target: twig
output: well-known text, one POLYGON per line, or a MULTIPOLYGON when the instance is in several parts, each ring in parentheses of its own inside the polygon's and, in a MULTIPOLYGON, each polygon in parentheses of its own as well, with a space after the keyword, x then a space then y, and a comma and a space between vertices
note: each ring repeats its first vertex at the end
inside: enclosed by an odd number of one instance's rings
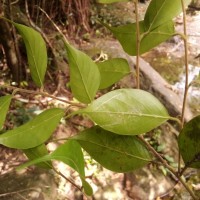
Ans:
MULTIPOLYGON (((186 14, 184 2, 185 1, 181 0, 181 3, 183 15, 183 19, 184 37, 182 37, 184 42, 185 58, 185 85, 183 101, 182 107, 181 120, 181 129, 183 128, 184 124, 184 119, 185 111, 187 100, 187 95, 189 86, 187 85, 189 85, 188 80, 189 72, 188 68, 189 70, 188 64, 189 66, 188 61, 188 48, 187 35, 187 31, 186 26, 187 28, 186 21, 186 14)), ((179 174, 181 170, 180 164, 181 166, 181 158, 180 151, 179 149, 178 156, 178 170, 179 174)))
POLYGON ((185 37, 183 38, 184 40, 185 57, 185 87, 183 103, 182 110, 182 114, 181 118, 182 126, 183 128, 184 123, 184 119, 186 104, 187 100, 188 86, 188 80, 189 72, 188 68, 189 70, 188 64, 189 66, 188 59, 188 41, 187 37, 186 20, 186 13, 185 9, 184 2, 185 1, 181 0, 183 15, 183 19, 184 33, 185 37))
POLYGON ((137 50, 136 54, 137 52, 136 57, 136 86, 139 90, 140 86, 140 71, 139 64, 140 48, 140 32, 139 21, 138 6, 138 0, 134 0, 135 9, 136 19, 136 52, 137 50))
POLYGON ((77 185, 71 180, 68 178, 63 174, 59 171, 57 170, 53 167, 54 168, 52 168, 55 173, 56 173, 69 182, 76 188, 84 195, 84 194, 81 188, 77 185))
POLYGON ((38 27, 32 20, 29 13, 27 0, 25 0, 25 10, 27 17, 29 23, 31 27, 38 31, 42 36, 45 41, 49 47, 52 53, 54 59, 56 60, 56 52, 51 43, 46 35, 41 29, 41 28, 38 27))
POLYGON ((138 137, 146 146, 153 154, 157 159, 159 159, 162 164, 177 178, 182 184, 185 188, 190 194, 191 196, 194 200, 198 200, 194 193, 193 192, 185 182, 183 178, 179 176, 179 174, 168 164, 166 160, 164 160, 156 150, 141 136, 138 136, 138 137))
POLYGON ((39 7, 39 8, 45 15, 53 25, 63 38, 66 43, 68 44, 69 43, 66 37, 62 32, 60 29, 49 16, 43 9, 39 7))
POLYGON ((16 91, 13 92, 17 93, 16 92, 28 93, 29 94, 40 95, 52 98, 52 99, 56 99, 57 100, 71 105, 74 106, 82 108, 83 108, 87 107, 85 105, 80 103, 76 103, 66 100, 60 98, 49 94, 44 92, 29 90, 23 89, 8 85, 1 85, 0 83, 0 88, 6 88, 11 89, 16 91))
POLYGON ((25 189, 16 191, 4 193, 2 194, 0 194, 0 197, 3 197, 15 194, 20 194, 18 193, 25 192, 31 190, 38 191, 37 188, 27 188, 25 189))

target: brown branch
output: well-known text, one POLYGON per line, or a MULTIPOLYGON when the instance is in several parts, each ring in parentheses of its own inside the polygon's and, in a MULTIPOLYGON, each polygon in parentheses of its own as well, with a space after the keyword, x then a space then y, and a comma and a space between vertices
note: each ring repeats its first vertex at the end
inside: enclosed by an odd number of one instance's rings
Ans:
POLYGON ((140 69, 139 64, 140 48, 140 32, 139 21, 138 6, 138 0, 134 0, 135 9, 136 19, 136 52, 137 50, 136 54, 137 52, 136 57, 136 86, 139 90, 140 86, 140 69))
POLYGON ((66 100, 60 98, 49 94, 44 92, 29 90, 23 89, 8 85, 1 85, 0 83, 0 88, 5 88, 14 90, 14 93, 19 92, 31 94, 44 96, 49 97, 53 99, 55 99, 59 101, 63 102, 67 104, 71 104, 69 105, 79 107, 81 108, 83 108, 87 107, 83 104, 79 103, 74 103, 70 101, 66 100))
POLYGON ((158 152, 141 136, 138 136, 138 137, 146 146, 153 154, 169 171, 179 180, 188 192, 194 200, 198 200, 198 199, 190 188, 185 182, 183 178, 179 176, 179 174, 168 164, 166 160, 162 158, 158 152))

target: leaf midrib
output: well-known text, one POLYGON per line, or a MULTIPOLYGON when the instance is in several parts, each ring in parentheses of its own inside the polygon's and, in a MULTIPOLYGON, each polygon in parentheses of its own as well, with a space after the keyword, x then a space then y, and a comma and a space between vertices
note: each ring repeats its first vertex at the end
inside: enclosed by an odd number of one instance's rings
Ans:
MULTIPOLYGON (((88 142, 94 145, 96 145, 102 148, 106 148, 110 151, 114 151, 123 155, 129 156, 133 158, 137 158, 136 159, 148 162, 151 162, 151 160, 145 159, 141 157, 133 155, 134 154, 130 154, 126 152, 118 150, 119 149, 110 148, 112 147, 107 146, 97 143, 96 143, 92 141, 88 140, 87 139, 87 144, 88 142)), ((85 140, 77 139, 78 140, 85 142, 86 142, 85 140)))
MULTIPOLYGON (((84 111, 84 113, 92 113, 97 114, 95 113, 107 114, 126 115, 141 117, 148 117, 152 118, 152 117, 156 118, 165 119, 169 119, 170 117, 170 116, 154 115, 147 114, 143 113, 139 113, 125 112, 118 112, 102 111, 84 111)), ((90 114, 89 116, 91 116, 90 114)))

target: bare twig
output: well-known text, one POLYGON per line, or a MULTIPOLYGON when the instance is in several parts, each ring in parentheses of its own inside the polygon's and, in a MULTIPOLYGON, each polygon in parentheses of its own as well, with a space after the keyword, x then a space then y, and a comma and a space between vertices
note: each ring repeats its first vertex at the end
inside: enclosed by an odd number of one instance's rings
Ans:
POLYGON ((51 51, 54 58, 55 60, 56 58, 56 52, 53 47, 51 43, 45 33, 33 22, 30 16, 28 6, 27 0, 25 0, 25 9, 26 13, 29 23, 31 26, 33 28, 39 32, 42 36, 45 41, 49 47, 51 51))
POLYGON ((198 200, 197 198, 193 192, 190 188, 185 182, 183 178, 179 176, 179 175, 175 170, 175 169, 170 166, 165 159, 163 159, 157 151, 141 136, 138 136, 139 138, 146 146, 153 154, 169 171, 178 179, 189 193, 194 200, 198 200))
MULTIPOLYGON (((183 102, 182 108, 181 119, 181 129, 183 128, 184 124, 184 119, 185 111, 187 100, 187 96, 189 85, 188 80, 189 72, 188 67, 189 69, 188 64, 189 66, 188 61, 188 49, 187 34, 187 30, 186 26, 187 28, 186 21, 186 14, 184 2, 183 0, 181 0, 181 1, 183 16, 184 37, 182 37, 184 42, 185 58, 185 86, 183 102)), ((181 166, 181 158, 180 151, 179 149, 178 158, 178 170, 179 174, 181 170, 180 164, 181 166)))
POLYGON ((76 103, 66 100, 63 99, 49 94, 44 92, 29 90, 23 89, 8 85, 1 85, 0 83, 0 88, 5 88, 15 90, 15 93, 18 92, 26 93, 31 94, 44 96, 49 97, 53 99, 56 99, 57 100, 71 105, 74 106, 82 108, 83 108, 87 107, 85 105, 80 103, 76 103))
MULTIPOLYGON (((140 86, 140 71, 139 64, 140 48, 140 32, 139 21, 138 6, 138 0, 134 0, 135 9, 136 19, 136 49, 137 53, 136 58, 136 86, 139 90, 140 86)), ((133 48, 135 48, 134 46, 133 48)))
POLYGON ((67 181, 69 182, 76 188, 84 195, 84 194, 81 188, 77 185, 75 184, 77 183, 75 183, 64 175, 64 174, 57 170, 53 167, 53 169, 52 167, 53 171, 59 175, 67 181))

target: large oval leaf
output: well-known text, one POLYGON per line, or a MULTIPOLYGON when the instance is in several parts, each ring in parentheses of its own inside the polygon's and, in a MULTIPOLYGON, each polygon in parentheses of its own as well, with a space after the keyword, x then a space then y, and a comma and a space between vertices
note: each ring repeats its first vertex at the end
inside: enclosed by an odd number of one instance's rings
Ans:
POLYGON ((12 23, 17 29, 22 37, 26 47, 27 54, 29 67, 30 69, 31 76, 36 85, 41 87, 43 85, 44 77, 46 72, 47 64, 47 54, 46 45, 42 37, 38 32, 31 28, 17 23, 12 22, 12 23))
POLYGON ((2 129, 6 116, 6 115, 8 111, 9 107, 12 97, 11 95, 7 95, 7 96, 0 97, 0 130, 2 129))
POLYGON ((64 111, 62 109, 54 108, 50 109, 43 112, 27 123, 23 125, 12 130, 8 131, 3 134, 0 135, 0 144, 4 145, 11 148, 22 149, 27 149, 32 148, 38 146, 46 141, 51 135, 55 129, 58 124, 60 120, 64 115, 64 111))
MULTIPOLYGON (((174 23, 171 21, 164 23, 153 30, 151 31, 145 31, 144 21, 139 22, 140 28, 140 33, 141 37, 140 44, 140 54, 142 54, 148 51, 156 46, 161 43, 165 41, 174 35, 175 31, 174 30, 174 23)), ((108 25, 104 24, 114 35, 118 40, 122 46, 125 52, 129 54, 130 55, 135 55, 137 54, 136 45, 136 24, 134 23, 132 24, 124 25, 116 27, 109 27, 108 25)))
POLYGON ((101 82, 99 88, 100 89, 104 89, 112 85, 118 81, 126 75, 130 73, 130 68, 128 63, 127 60, 126 60, 122 58, 112 58, 114 59, 106 60, 107 61, 97 63, 101 76, 101 82))
POLYGON ((200 115, 191 120, 187 123, 184 126, 178 138, 178 143, 180 151, 186 166, 189 167, 196 168, 200 168, 200 115))
POLYGON ((135 135, 147 132, 160 125, 164 122, 170 118, 165 108, 154 96, 147 92, 142 90, 134 89, 120 89, 108 93, 99 98, 91 103, 88 107, 77 112, 82 113, 88 115, 96 124, 100 126, 104 129, 118 134, 127 135, 135 135))
POLYGON ((88 195, 92 195, 92 189, 90 185, 85 181, 84 162, 83 154, 80 146, 77 142, 73 140, 70 140, 65 143, 66 144, 61 145, 53 152, 49 155, 44 156, 28 162, 17 168, 20 169, 30 166, 31 165, 32 165, 51 160, 56 160, 61 161, 68 165, 80 174, 80 178, 81 178, 85 193, 88 195))
MULTIPOLYGON (((179 14, 181 13, 182 9, 181 0, 151 0, 151 1, 145 14, 144 20, 145 28, 146 32, 148 29, 148 31, 153 30, 159 26, 162 25, 167 22, 170 21, 179 14)), ((192 1, 190 0, 184 0, 184 1, 185 6, 189 6, 187 5, 192 1)))
MULTIPOLYGON (((42 144, 38 146, 33 148, 28 149, 24 149, 23 151, 28 158, 30 160, 34 160, 43 156, 48 155, 48 151, 45 144, 42 144)), ((37 166, 45 169, 52 169, 52 165, 50 161, 46 162, 44 162, 37 164, 37 166)))
POLYGON ((102 129, 97 126, 92 128, 91 128, 82 132, 74 137, 72 138, 79 142, 83 149, 85 149, 91 156, 93 158, 98 162, 104 167, 110 170, 117 172, 126 172, 134 170, 142 167, 151 161, 151 156, 145 146, 139 140, 136 136, 125 136, 117 135, 102 129))
POLYGON ((90 103, 94 98, 99 87, 100 83, 100 74, 97 66, 87 55, 71 46, 68 44, 66 44, 66 48, 68 53, 68 59, 70 67, 70 84, 72 92, 75 97, 75 98, 84 103, 90 103))

